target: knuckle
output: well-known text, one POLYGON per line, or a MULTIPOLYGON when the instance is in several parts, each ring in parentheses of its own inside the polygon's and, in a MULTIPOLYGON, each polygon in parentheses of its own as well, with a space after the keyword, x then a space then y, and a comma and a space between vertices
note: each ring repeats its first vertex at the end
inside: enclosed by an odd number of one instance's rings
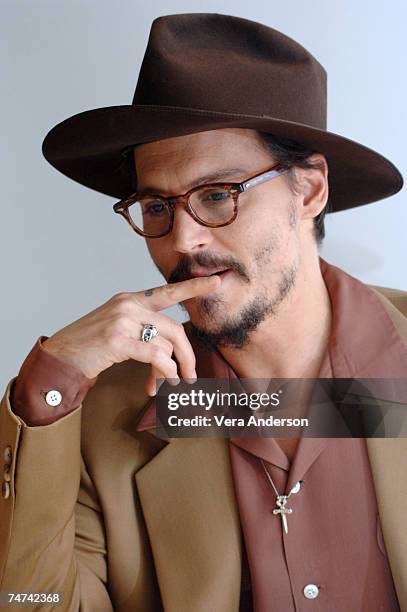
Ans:
POLYGON ((167 340, 166 339, 166 343, 168 347, 168 350, 172 353, 174 349, 173 343, 171 341, 167 340))
POLYGON ((176 364, 173 360, 169 358, 168 354, 159 347, 156 347, 153 352, 151 362, 154 367, 160 371, 165 372, 167 376, 174 377, 177 375, 177 368, 176 364))
POLYGON ((171 342, 167 339, 163 337, 162 336, 160 341, 163 346, 163 347, 165 350, 167 352, 171 354, 173 350, 173 346, 171 342))
POLYGON ((134 309, 134 302, 131 298, 131 294, 127 293, 119 293, 114 296, 107 302, 108 306, 108 312, 113 315, 118 314, 127 314, 131 313, 134 309))
POLYGON ((184 326, 179 322, 172 319, 170 319, 170 325, 172 332, 178 336, 178 337, 186 335, 185 334, 184 326))
POLYGON ((128 300, 129 294, 128 292, 120 292, 115 294, 114 294, 111 299, 111 301, 116 302, 120 302, 128 300))
POLYGON ((167 354, 166 353, 162 347, 156 344, 150 344, 150 349, 152 361, 153 365, 157 365, 155 364, 162 362, 162 360, 167 358, 167 354))
POLYGON ((115 302, 114 310, 115 314, 119 315, 120 316, 130 315, 134 310, 134 305, 132 301, 129 297, 125 297, 127 298, 122 298, 119 300, 115 302))
POLYGON ((167 284, 162 287, 163 291, 168 297, 173 298, 177 291, 177 286, 173 284, 167 284))

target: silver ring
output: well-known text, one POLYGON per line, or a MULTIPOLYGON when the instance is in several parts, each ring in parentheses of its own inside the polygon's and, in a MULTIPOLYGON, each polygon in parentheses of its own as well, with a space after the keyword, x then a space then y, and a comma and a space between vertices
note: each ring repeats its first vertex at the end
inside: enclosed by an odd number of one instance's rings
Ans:
POLYGON ((143 328, 141 336, 141 340, 145 342, 149 342, 150 341, 159 334, 159 333, 156 327, 152 324, 143 324, 143 328))

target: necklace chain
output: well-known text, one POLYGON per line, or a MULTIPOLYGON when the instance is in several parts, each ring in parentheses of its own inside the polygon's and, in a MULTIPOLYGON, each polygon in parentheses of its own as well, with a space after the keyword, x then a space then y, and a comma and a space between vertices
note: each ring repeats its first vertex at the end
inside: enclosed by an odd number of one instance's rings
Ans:
MULTIPOLYGON (((263 460, 264 459, 260 459, 261 463, 267 477, 275 492, 277 496, 278 497, 282 497, 278 491, 266 467, 263 460)), ((285 498, 286 497, 288 499, 292 492, 292 489, 285 498)))

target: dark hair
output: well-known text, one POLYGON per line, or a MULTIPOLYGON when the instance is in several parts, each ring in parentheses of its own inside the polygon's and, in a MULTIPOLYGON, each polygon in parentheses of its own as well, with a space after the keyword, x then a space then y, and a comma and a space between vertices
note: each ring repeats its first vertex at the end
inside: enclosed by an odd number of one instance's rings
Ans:
MULTIPOLYGON (((272 134, 258 131, 258 134, 262 143, 269 152, 277 163, 285 164, 293 168, 297 167, 302 168, 317 168, 321 167, 321 163, 308 160, 309 156, 316 152, 294 141, 284 138, 276 137, 272 134)), ((329 200, 324 208, 314 220, 314 234, 317 244, 320 245, 325 235, 325 229, 324 220, 325 214, 329 208, 330 204, 329 200)), ((295 175, 290 171, 287 175, 289 179, 292 189, 295 190, 295 175)))

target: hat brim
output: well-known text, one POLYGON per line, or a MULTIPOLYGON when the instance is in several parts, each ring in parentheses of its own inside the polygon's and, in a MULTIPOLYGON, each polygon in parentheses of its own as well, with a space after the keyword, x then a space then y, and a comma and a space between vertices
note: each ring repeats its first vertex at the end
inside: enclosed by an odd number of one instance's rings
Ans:
POLYGON ((330 212, 352 208, 384 199, 398 192, 403 187, 403 177, 392 162, 372 149, 335 133, 294 122, 280 120, 272 117, 225 113, 186 108, 143 105, 122 105, 89 110, 75 115, 58 124, 49 131, 42 144, 42 151, 48 162, 66 176, 87 187, 118 199, 125 198, 134 192, 134 180, 129 163, 122 153, 131 146, 194 133, 230 127, 249 128, 294 140, 324 155, 327 159, 329 171, 330 212))

